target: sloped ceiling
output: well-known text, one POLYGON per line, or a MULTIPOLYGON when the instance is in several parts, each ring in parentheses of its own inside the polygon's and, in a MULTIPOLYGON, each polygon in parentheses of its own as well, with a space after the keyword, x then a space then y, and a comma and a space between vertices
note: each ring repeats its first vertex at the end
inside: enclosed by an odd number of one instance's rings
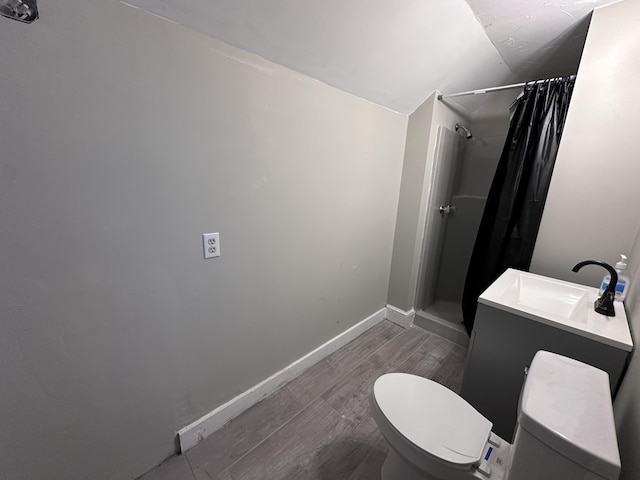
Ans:
POLYGON ((596 7, 612 3, 612 0, 559 0, 547 1, 507 0, 467 0, 479 22, 507 65, 520 77, 539 72, 548 72, 559 75, 569 73, 577 67, 587 31, 590 12, 596 7))
MULTIPOLYGON (((412 113, 435 89, 445 93, 474 89, 530 79, 529 75, 575 73, 588 23, 585 19, 595 6, 613 2, 609 0, 554 0, 535 2, 528 0, 413 0, 325 0, 318 2, 307 0, 128 0, 123 2, 184 25, 353 94, 401 113, 412 113)), ((476 97, 467 99, 463 106, 473 112, 483 101, 476 97)))

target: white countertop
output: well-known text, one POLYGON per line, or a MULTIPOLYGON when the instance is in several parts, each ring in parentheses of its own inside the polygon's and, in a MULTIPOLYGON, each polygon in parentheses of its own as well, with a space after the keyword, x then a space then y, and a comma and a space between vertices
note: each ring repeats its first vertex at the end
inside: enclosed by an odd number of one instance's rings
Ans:
MULTIPOLYGON (((599 290, 595 288, 555 279, 513 269, 508 269, 488 288, 483 292, 478 301, 483 304, 570 332, 574 333, 629 352, 634 348, 623 302, 614 302, 616 317, 608 317, 595 312, 593 304, 599 295, 599 290), (558 308, 551 312, 532 306, 532 302, 522 300, 521 290, 523 281, 542 281, 551 285, 557 285, 559 290, 564 289, 584 294, 583 299, 569 299, 566 308, 558 308), (563 310, 560 315, 554 312, 563 310)), ((544 292, 541 292, 539 297, 535 299, 538 304, 544 303, 544 292)), ((529 299, 532 291, 528 291, 529 299)))

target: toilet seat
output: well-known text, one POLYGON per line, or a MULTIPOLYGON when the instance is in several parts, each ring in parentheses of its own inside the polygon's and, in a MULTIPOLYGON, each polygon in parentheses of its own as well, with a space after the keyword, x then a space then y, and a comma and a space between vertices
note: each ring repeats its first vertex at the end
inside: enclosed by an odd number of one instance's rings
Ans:
POLYGON ((467 468, 481 460, 493 424, 483 416, 462 398, 447 388, 426 378, 404 373, 384 374, 375 381, 372 394, 375 404, 374 415, 383 415, 396 432, 415 447, 442 462, 448 463, 455 468, 467 468))

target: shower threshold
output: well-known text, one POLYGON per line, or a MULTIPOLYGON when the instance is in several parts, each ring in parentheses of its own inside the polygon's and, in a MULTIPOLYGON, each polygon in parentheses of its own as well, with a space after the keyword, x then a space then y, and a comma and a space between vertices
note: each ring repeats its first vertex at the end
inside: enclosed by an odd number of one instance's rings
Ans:
POLYGON ((466 347, 469 342, 469 338, 463 324, 461 307, 459 303, 438 301, 423 309, 417 311, 414 323, 425 330, 430 331, 446 338, 466 347))

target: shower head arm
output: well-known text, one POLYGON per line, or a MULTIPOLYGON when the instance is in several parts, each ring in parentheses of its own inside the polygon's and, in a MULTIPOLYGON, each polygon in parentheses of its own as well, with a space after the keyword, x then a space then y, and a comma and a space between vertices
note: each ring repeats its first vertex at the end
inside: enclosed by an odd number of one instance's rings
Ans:
POLYGON ((455 127, 456 133, 459 129, 463 129, 465 131, 467 140, 472 138, 472 135, 469 129, 464 125, 457 123, 456 123, 455 127))

